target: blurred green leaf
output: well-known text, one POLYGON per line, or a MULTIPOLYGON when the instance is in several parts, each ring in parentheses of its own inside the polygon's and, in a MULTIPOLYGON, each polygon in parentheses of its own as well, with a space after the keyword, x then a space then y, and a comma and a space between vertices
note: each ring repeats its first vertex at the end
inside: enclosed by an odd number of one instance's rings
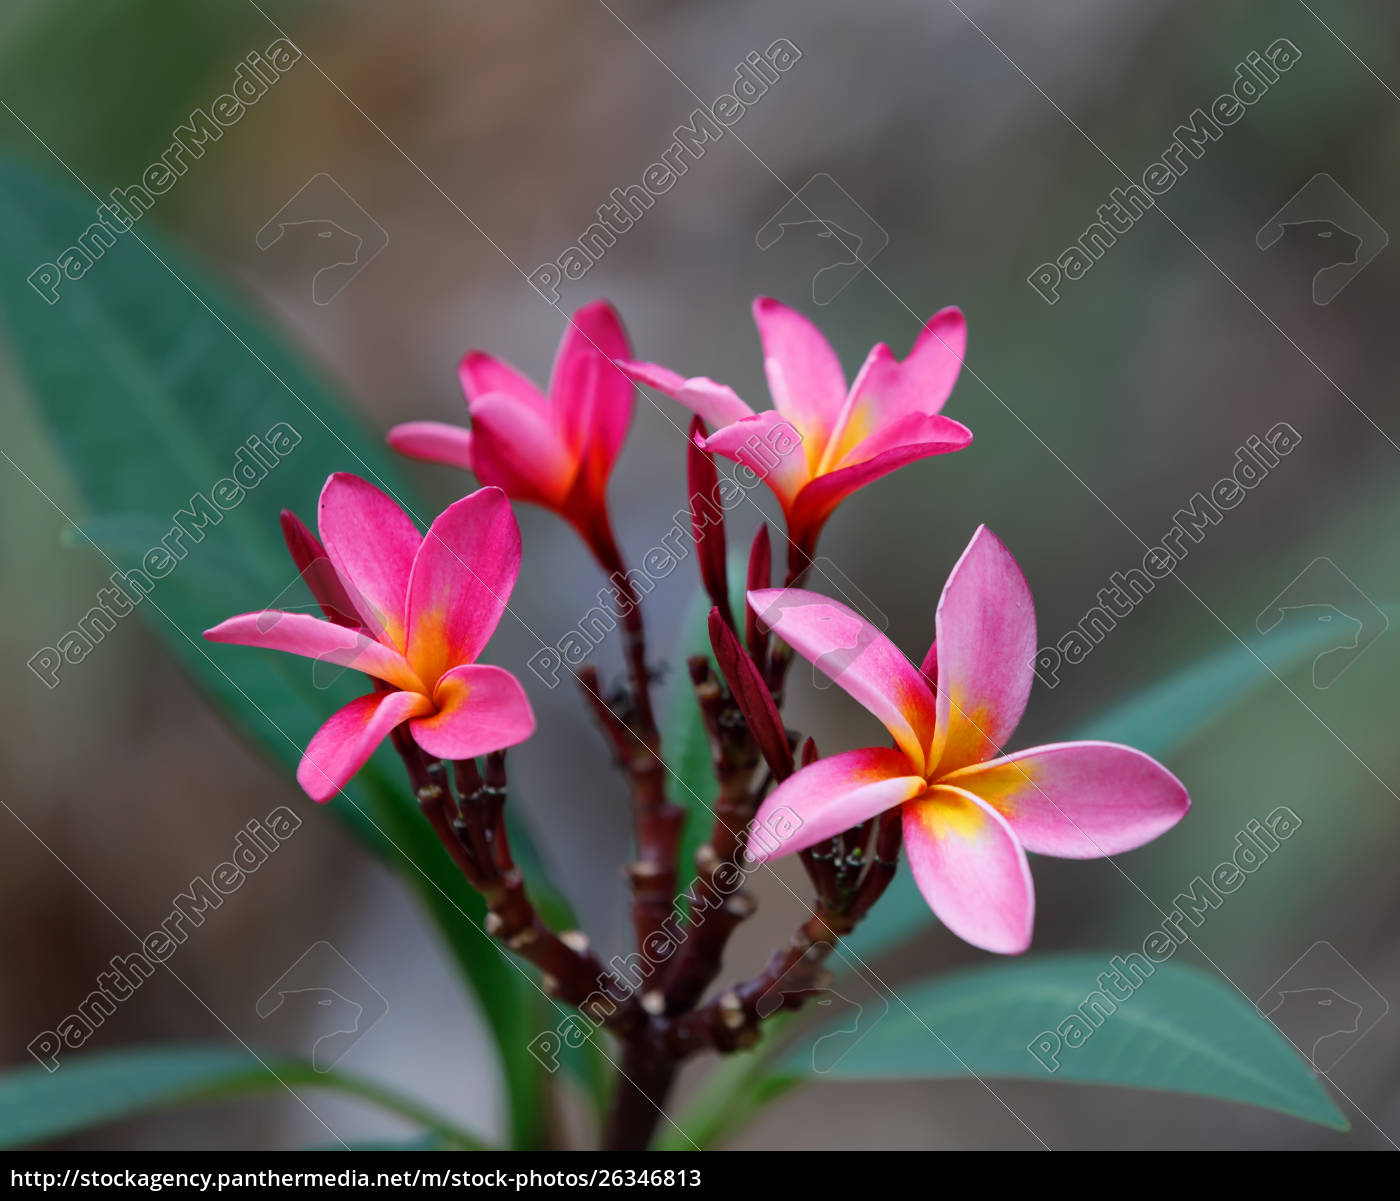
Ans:
MULTIPOLYGON (((0 43, 0 78, 5 78, 7 98, 65 162, 74 163, 82 174, 104 180, 108 187, 136 181, 145 167, 170 145, 173 130, 196 105, 207 105, 230 85, 240 58, 271 43, 279 34, 253 4, 211 4, 192 6, 182 0, 106 0, 101 5, 82 0, 39 0, 20 7, 11 1, 0 43), (83 101, 83 93, 120 98, 120 103, 94 105, 83 101), (122 45, 123 53, 112 53, 113 45, 122 45)), ((9 150, 43 159, 47 154, 24 129, 8 123, 0 134, 9 150)), ((275 19, 286 20, 284 0, 262 5, 275 19)), ((186 205, 192 197, 173 192, 169 201, 186 205)), ((200 186, 215 187, 214 171, 200 186)))
POLYGON ((324 1088, 356 1096, 419 1124, 456 1147, 474 1150, 486 1149, 482 1141, 412 1101, 361 1078, 335 1072, 319 1072, 307 1061, 271 1054, 259 1057, 245 1049, 202 1044, 134 1048, 90 1055, 65 1062, 52 1072, 41 1065, 14 1070, 0 1077, 0 1147, 10 1148, 53 1140, 73 1132, 152 1109, 263 1091, 285 1098, 289 1089, 324 1088))
MULTIPOLYGON (((54 258, 92 222, 94 201, 0 162, 0 312, 14 356, 89 512, 86 527, 111 566, 127 572, 164 539, 179 561, 138 606, 138 612, 232 725, 290 776, 312 734, 328 716, 366 686, 355 672, 318 680, 315 665, 283 654, 205 644, 200 632, 235 612, 310 602, 282 545, 277 515, 284 506, 312 516, 321 482, 335 470, 353 470, 390 491, 426 526, 426 511, 412 496, 380 442, 367 437, 326 382, 258 321, 145 226, 125 235, 51 306, 25 282, 39 258, 54 258), (294 429, 301 439, 234 505, 201 530, 171 538, 177 514, 231 473, 249 438, 263 438, 280 422, 294 429)), ((329 807, 405 876, 423 899, 468 978, 502 1049, 517 1136, 527 1144, 542 1134, 541 1070, 523 1051, 538 1029, 535 986, 480 929, 485 907, 451 864, 419 813, 390 750, 385 748, 329 807)), ((548 894, 538 870, 531 883, 548 894)), ((520 830, 519 854, 531 855, 520 830)))
POLYGON ((688 606, 674 656, 671 686, 662 723, 662 749, 672 776, 672 800, 687 811, 679 859, 681 884, 688 884, 693 871, 696 851, 709 839, 713 823, 713 810, 718 788, 713 771, 709 741, 686 667, 689 657, 702 654, 712 660, 708 632, 709 597, 700 589, 688 606))
MULTIPOLYGON (((1160 758, 1169 758, 1266 685, 1282 686, 1279 681, 1337 643, 1337 630, 1329 624, 1316 623, 1292 628, 1282 628, 1266 637, 1231 642, 1119 703, 1065 737, 1121 742, 1160 758)), ((1400 619, 1400 607, 1382 607, 1388 620, 1400 619)))
POLYGON ((1110 956, 1077 954, 998 963, 917 985, 889 1000, 889 1009, 871 1024, 866 1011, 852 1029, 851 1013, 843 1009, 780 1060, 780 1075, 799 1074, 828 1079, 884 1080, 977 1077, 1118 1085, 1220 1098, 1273 1110, 1339 1130, 1349 1126, 1311 1070, 1282 1035, 1232 988, 1211 974, 1183 965, 1163 962, 1124 999, 1107 1001, 1108 1014, 1089 1008, 1090 1020, 1077 1015, 1090 996, 1106 997, 1097 980, 1111 971, 1110 956), (1056 1030, 1072 1015, 1088 1036, 1073 1050, 1056 1030))

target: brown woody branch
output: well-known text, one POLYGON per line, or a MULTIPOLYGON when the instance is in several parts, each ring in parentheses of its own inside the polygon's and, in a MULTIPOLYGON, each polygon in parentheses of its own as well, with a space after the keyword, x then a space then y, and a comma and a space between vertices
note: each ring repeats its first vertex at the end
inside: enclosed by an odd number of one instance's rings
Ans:
POLYGON ((484 779, 473 760, 453 764, 458 794, 455 798, 443 764, 427 756, 402 729, 394 731, 394 742, 409 771, 419 806, 447 853, 488 906, 484 931, 542 971, 544 991, 576 1007, 595 1021, 624 1032, 640 1024, 645 1016, 634 998, 619 1002, 604 991, 605 972, 581 931, 555 933, 538 914, 526 892, 522 875, 511 855, 505 821, 506 777, 504 752, 487 755, 484 779))
POLYGON ((714 809, 714 823, 709 841, 698 848, 695 861, 696 881, 691 896, 691 912, 678 951, 669 964, 664 986, 665 1011, 674 1013, 692 1008, 721 971, 724 949, 735 928, 756 910, 755 900, 739 884, 738 857, 760 796, 750 785, 761 757, 737 707, 726 693, 703 655, 689 660, 689 672, 708 737, 714 773, 719 787, 714 809))
POLYGON ((665 767, 659 754, 659 741, 653 728, 650 736, 624 721, 604 699, 596 669, 587 665, 577 673, 582 690, 631 785, 637 859, 626 868, 633 890, 633 919, 638 948, 646 945, 648 937, 661 929, 672 908, 676 889, 678 849, 685 816, 684 810, 669 802, 665 792, 665 767))

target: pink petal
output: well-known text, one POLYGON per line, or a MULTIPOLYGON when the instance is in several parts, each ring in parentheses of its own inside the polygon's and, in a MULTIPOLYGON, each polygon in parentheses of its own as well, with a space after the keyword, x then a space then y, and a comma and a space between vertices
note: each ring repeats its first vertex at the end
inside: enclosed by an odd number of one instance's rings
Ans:
POLYGON ((807 442, 819 448, 824 447, 838 419, 846 394, 845 377, 836 354, 820 331, 802 315, 771 298, 761 297, 754 302, 753 312, 764 350, 764 365, 775 408, 795 424, 807 442))
POLYGON ((790 526, 796 526, 794 537, 801 541, 815 541, 815 535, 840 502, 859 489, 913 461, 963 449, 972 442, 972 433, 959 423, 946 417, 909 414, 856 445, 834 468, 812 480, 797 496, 790 517, 790 526))
MULTIPOLYGON (((853 469, 864 468, 861 486, 914 460, 964 449, 974 440, 971 431, 959 422, 945 416, 910 413, 889 423, 858 443, 831 467, 829 475, 838 476, 853 469)), ((853 489, 843 480, 842 487, 846 493, 853 489)))
POLYGON ((560 438, 549 415, 497 392, 474 401, 470 408, 473 438, 472 447, 474 470, 481 483, 499 487, 516 499, 557 508, 561 506, 577 474, 578 462, 560 438))
POLYGON ((334 568, 321 542, 293 512, 284 509, 280 517, 284 540, 299 573, 327 618, 333 622, 352 628, 361 628, 361 622, 354 604, 334 568))
POLYGON ((911 415, 933 416, 941 410, 959 374, 966 345, 966 323, 960 311, 950 307, 933 316, 921 331, 909 356, 901 363, 884 344, 875 345, 854 381, 821 462, 823 472, 842 462, 862 461, 877 452, 873 450, 852 457, 857 445, 911 415))
POLYGON ((752 409, 731 388, 704 377, 685 378, 665 367, 652 363, 619 360, 616 365, 633 379, 674 398, 703 419, 713 428, 720 428, 754 415, 752 409))
POLYGON ((612 362, 630 356, 630 346, 620 319, 613 307, 601 299, 576 310, 560 346, 550 382, 549 395, 557 426, 566 445, 580 458, 588 451, 598 483, 605 479, 623 444, 633 415, 634 389, 631 379, 612 362))
POLYGON ((807 453, 800 434, 790 420, 774 410, 767 410, 726 426, 709 435, 703 443, 705 449, 746 466, 768 484, 787 510, 809 479, 807 453))
POLYGON ((430 689, 449 668, 474 662, 496 628, 518 576, 521 560, 521 541, 518 525, 503 491, 488 486, 454 503, 434 520, 413 564, 408 592, 408 659, 430 689))
POLYGON ((404 645, 405 604, 410 568, 422 538, 411 520, 389 496, 363 479, 347 473, 337 473, 328 478, 320 496, 318 522, 326 550, 367 628, 385 641, 401 649, 404 645))
POLYGON ((1036 648, 1033 600, 1026 579, 1009 551, 984 525, 978 529, 946 582, 936 613, 936 641, 938 649, 937 732, 932 759, 939 776, 992 757, 1013 733, 1026 707, 1033 680, 1032 661, 1036 648))
POLYGON ((761 805, 752 825, 747 850, 752 860, 761 861, 799 851, 826 840, 924 792, 927 786, 904 755, 889 748, 871 748, 840 753, 803 767, 774 789, 761 805))
POLYGON ((503 395, 543 415, 549 411, 549 405, 544 395, 534 383, 510 365, 482 351, 472 350, 467 353, 459 363, 459 380, 469 404, 487 395, 494 394, 503 395))
POLYGON ((387 442, 392 448, 409 457, 424 461, 446 464, 466 470, 473 470, 471 454, 472 435, 470 430, 450 424, 430 421, 418 421, 399 424, 391 428, 387 435, 387 442))
POLYGON ((1171 772, 1146 754, 1125 746, 1101 742, 1073 742, 1037 747, 959 771, 938 781, 974 793, 1003 816, 1027 851, 1066 858, 1096 858, 1131 850, 1148 843, 1175 825, 1191 806, 1185 787, 1171 772))
POLYGON ((401 691, 386 693, 378 692, 356 699, 334 714, 314 735, 298 767, 297 780, 313 801, 322 802, 330 800, 366 762, 386 736, 399 724, 432 709, 432 701, 419 693, 401 691))
POLYGON ((883 344, 874 348, 852 386, 851 393, 862 404, 868 405, 878 413, 882 423, 911 413, 937 414, 942 409, 958 378, 966 351, 966 321, 959 308, 949 307, 934 315, 921 330, 908 356, 901 363, 883 344))
POLYGON ((831 678, 886 726, 910 764, 908 771, 924 772, 927 752, 936 727, 937 714, 931 690, 918 671, 884 634, 854 611, 819 594, 798 589, 766 589, 748 593, 748 599, 761 622, 831 678))
POLYGON ((528 739, 536 729, 536 722, 524 690, 513 675, 497 666, 465 665, 453 669, 439 680, 434 696, 438 711, 434 715, 417 717, 409 726, 414 739, 430 756, 458 760, 513 746, 528 739))
POLYGON ((424 686, 402 654, 370 637, 362 631, 320 619, 310 614, 265 610, 235 616, 204 632, 204 637, 211 641, 282 651, 357 670, 411 691, 424 691, 424 686))
POLYGON ((920 799, 906 803, 903 813, 903 834, 912 873, 927 903, 951 932, 975 946, 994 953, 1019 954, 1030 945, 1034 918, 1034 889, 1025 852, 1003 817, 971 794, 955 788, 935 787, 920 799))

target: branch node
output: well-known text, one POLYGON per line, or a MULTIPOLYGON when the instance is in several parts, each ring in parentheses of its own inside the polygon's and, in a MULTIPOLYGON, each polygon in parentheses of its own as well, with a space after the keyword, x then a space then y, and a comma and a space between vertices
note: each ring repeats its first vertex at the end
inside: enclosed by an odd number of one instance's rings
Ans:
POLYGON ((535 927, 531 925, 525 927, 507 939, 506 945, 513 951, 518 951, 532 944, 538 940, 539 934, 535 927))
POLYGON ((717 1003, 721 1024, 729 1030, 739 1030, 747 1024, 748 1020, 742 1000, 735 991, 729 991, 719 997, 717 1003))
POLYGON ((756 900, 749 894, 745 892, 736 892, 727 899, 724 905, 725 911, 738 920, 743 920, 753 915, 758 907, 756 900))

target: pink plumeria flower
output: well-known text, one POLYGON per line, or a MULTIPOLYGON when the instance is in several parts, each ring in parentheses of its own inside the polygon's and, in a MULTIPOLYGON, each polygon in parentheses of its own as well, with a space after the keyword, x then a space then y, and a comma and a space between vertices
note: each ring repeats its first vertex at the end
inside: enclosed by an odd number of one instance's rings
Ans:
POLYGON ((476 662, 503 614, 519 571, 522 551, 518 525, 503 491, 485 487, 453 504, 434 520, 425 538, 393 499, 359 477, 341 473, 329 477, 319 501, 320 544, 295 518, 283 519, 295 560, 328 615, 338 618, 351 608, 357 621, 323 620, 310 614, 265 610, 232 617, 204 633, 212 641, 282 650, 358 670, 376 679, 378 687, 335 713, 311 739, 296 778, 313 800, 327 801, 345 785, 392 730, 407 721, 414 742, 434 758, 465 759, 520 743, 534 733, 535 719, 521 684, 506 670, 476 662))
POLYGON ((459 378, 466 397, 471 429, 428 420, 395 425, 386 436, 390 445, 410 457, 471 470, 483 484, 497 486, 515 501, 527 501, 552 509, 574 525, 602 563, 611 570, 619 566, 605 501, 606 484, 629 429, 635 398, 632 383, 611 361, 630 354, 628 339, 617 312, 601 299, 577 310, 558 350, 547 395, 511 365, 477 349, 467 352, 459 366, 459 378))
POLYGON ((856 490, 914 460, 963 449, 973 440, 969 429, 939 413, 955 383, 966 350, 966 323, 960 310, 948 307, 931 318, 920 332, 909 355, 901 362, 884 343, 874 346, 849 389, 839 359, 820 331, 802 315, 770 298, 759 297, 752 306, 764 352, 764 366, 775 409, 757 413, 729 387, 703 377, 687 378, 654 363, 624 362, 618 364, 635 379, 675 398, 715 429, 704 441, 705 448, 749 467, 765 479, 782 504, 792 543, 809 554, 825 521, 840 502, 856 490), (782 456, 776 465, 753 448, 778 444, 779 427, 786 425, 801 439, 801 446, 782 456))
POLYGON ((1018 725, 1031 691, 1036 640, 1032 594, 1013 556, 991 532, 980 526, 946 583, 936 611, 935 640, 919 670, 881 633, 851 610, 820 595, 787 588, 749 592, 750 601, 764 622, 878 718, 892 734, 896 746, 849 751, 819 760, 786 779, 765 801, 754 820, 765 832, 783 828, 787 837, 750 850, 759 859, 806 849, 899 804, 909 861, 917 884, 932 909, 954 934, 987 951, 1015 954, 1029 947, 1035 900, 1026 851, 1066 858, 1101 858, 1139 847, 1176 825, 1190 806, 1182 783, 1151 757, 1123 745, 1087 741, 1045 745, 1002 757, 999 750, 1018 725))

